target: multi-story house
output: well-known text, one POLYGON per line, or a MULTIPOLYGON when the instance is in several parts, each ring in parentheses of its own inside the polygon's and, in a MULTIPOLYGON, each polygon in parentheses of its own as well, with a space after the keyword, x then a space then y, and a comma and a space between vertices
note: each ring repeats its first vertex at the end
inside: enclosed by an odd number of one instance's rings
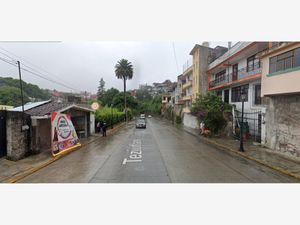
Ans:
POLYGON ((244 103, 245 119, 245 123, 243 126, 247 127, 247 132, 255 141, 264 143, 265 139, 265 128, 263 123, 265 112, 265 108, 262 103, 261 92, 262 63, 261 62, 257 55, 268 48, 268 42, 238 42, 224 54, 209 64, 207 72, 208 76, 208 90, 221 97, 223 101, 235 106, 236 109, 234 128, 235 133, 235 125, 240 126, 238 117, 241 117, 242 102, 241 93, 244 92, 246 96, 244 103))
POLYGON ((181 75, 177 76, 177 85, 175 89, 175 105, 181 105, 183 104, 182 97, 182 80, 184 80, 182 73, 181 75))
POLYGON ((237 109, 241 110, 241 90, 246 91, 245 111, 249 111, 262 107, 261 96, 261 73, 262 69, 260 60, 255 56, 259 53, 268 48, 268 42, 238 42, 223 55, 210 64, 209 64, 207 72, 208 76, 208 91, 214 91, 218 96, 222 97, 223 101, 235 105, 237 109))
POLYGON ((208 89, 208 80, 206 72, 208 68, 210 62, 211 62, 222 55, 227 51, 227 48, 225 47, 218 46, 214 48, 210 48, 208 42, 203 42, 203 45, 196 44, 191 51, 190 54, 193 57, 183 65, 183 76, 184 80, 182 82, 183 99, 185 107, 184 108, 184 112, 189 113, 190 109, 198 94, 205 94, 208 89))
POLYGON ((193 68, 191 64, 187 69, 183 72, 181 80, 182 84, 182 89, 181 87, 182 92, 183 110, 184 113, 189 113, 192 105, 192 86, 193 72, 193 68))
POLYGON ((208 69, 209 64, 217 58, 224 54, 227 50, 227 48, 226 47, 218 46, 214 48, 210 48, 208 42, 203 42, 203 44, 201 45, 196 44, 192 50, 191 50, 190 54, 192 57, 192 64, 193 68, 192 77, 192 95, 193 101, 196 99, 198 94, 203 94, 207 93, 208 89, 208 78, 206 73, 208 69))
POLYGON ((265 120, 266 126, 266 140, 265 144, 270 148, 283 153, 293 156, 300 157, 300 42, 269 42, 269 49, 261 53, 259 57, 263 66, 261 74, 262 78, 261 85, 261 95, 264 99, 264 102, 266 106, 266 116, 265 120))

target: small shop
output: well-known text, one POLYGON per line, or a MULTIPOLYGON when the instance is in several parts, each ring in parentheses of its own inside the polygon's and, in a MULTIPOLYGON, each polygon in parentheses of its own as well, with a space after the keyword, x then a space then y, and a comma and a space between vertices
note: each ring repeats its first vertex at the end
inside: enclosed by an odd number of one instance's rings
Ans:
MULTIPOLYGON (((80 139, 83 139, 88 137, 95 132, 95 121, 94 110, 88 105, 65 103, 46 101, 47 102, 35 103, 32 105, 26 105, 25 112, 26 115, 29 119, 29 130, 25 132, 29 134, 26 137, 26 146, 23 148, 17 145, 13 146, 9 146, 10 151, 7 157, 13 160, 17 160, 24 157, 29 154, 35 154, 39 153, 43 151, 50 151, 52 143, 53 123, 51 116, 55 113, 62 115, 67 115, 66 119, 73 125, 72 128, 73 128, 72 132, 76 131, 75 135, 80 139), (14 154, 18 152, 18 155, 14 154)), ((8 130, 15 130, 16 132, 20 132, 20 127, 12 124, 8 130)), ((22 114, 19 108, 12 109, 11 114, 22 114)), ((15 143, 12 141, 8 141, 8 143, 15 143)), ((19 121, 21 118, 19 115, 19 121)))

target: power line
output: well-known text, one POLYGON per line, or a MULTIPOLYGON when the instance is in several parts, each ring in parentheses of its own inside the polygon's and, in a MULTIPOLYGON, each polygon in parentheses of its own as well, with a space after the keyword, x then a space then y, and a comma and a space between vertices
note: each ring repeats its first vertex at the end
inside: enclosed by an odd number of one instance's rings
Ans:
MULTIPOLYGON (((32 74, 33 75, 34 75, 50 82, 57 84, 66 88, 71 89, 75 91, 77 90, 72 87, 66 85, 57 81, 49 79, 50 78, 45 77, 41 74, 31 71, 22 67, 21 68, 22 70, 32 74)), ((18 67, 14 62, 13 64, 10 60, 9 62, 8 60, 1 57, 0 56, 0 60, 1 60, 16 67, 18 67)))
MULTIPOLYGON (((6 52, 20 59, 22 59, 22 61, 28 62, 26 63, 32 66, 38 68, 36 69, 31 67, 22 62, 22 65, 36 72, 41 73, 41 71, 50 75, 57 78, 58 79, 62 80, 60 81, 67 82, 63 80, 58 76, 54 74, 49 72, 42 68, 32 63, 26 59, 11 52, 7 50, 2 47, 0 47, 0 49, 1 49, 6 52)), ((13 58, 6 54, 0 51, 0 53, 5 55, 13 59, 13 58)), ((80 90, 76 88, 77 89, 71 88, 74 90, 80 91, 80 90)), ((50 80, 52 78, 50 78, 47 76, 50 80)), ((45 74, 42 75, 46 76, 45 74)))
POLYGON ((173 41, 172 43, 174 56, 176 64, 177 70, 178 75, 179 74, 179 70, 177 58, 175 49, 175 45, 173 41))

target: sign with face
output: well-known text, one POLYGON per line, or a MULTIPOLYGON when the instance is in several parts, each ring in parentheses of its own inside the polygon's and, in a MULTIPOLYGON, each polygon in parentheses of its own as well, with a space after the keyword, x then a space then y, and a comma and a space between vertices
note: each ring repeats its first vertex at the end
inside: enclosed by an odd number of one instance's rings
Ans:
POLYGON ((79 142, 76 132, 71 120, 70 115, 54 112, 51 115, 51 134, 52 152, 53 156, 55 156, 67 150, 69 150, 82 145, 79 142))

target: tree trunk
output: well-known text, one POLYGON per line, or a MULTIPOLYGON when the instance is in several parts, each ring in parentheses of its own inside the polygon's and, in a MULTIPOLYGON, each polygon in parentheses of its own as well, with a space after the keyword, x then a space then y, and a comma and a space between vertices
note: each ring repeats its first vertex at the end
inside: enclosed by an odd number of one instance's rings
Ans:
POLYGON ((127 123, 127 106, 126 91, 126 79, 124 76, 124 104, 125 116, 125 120, 127 123))

